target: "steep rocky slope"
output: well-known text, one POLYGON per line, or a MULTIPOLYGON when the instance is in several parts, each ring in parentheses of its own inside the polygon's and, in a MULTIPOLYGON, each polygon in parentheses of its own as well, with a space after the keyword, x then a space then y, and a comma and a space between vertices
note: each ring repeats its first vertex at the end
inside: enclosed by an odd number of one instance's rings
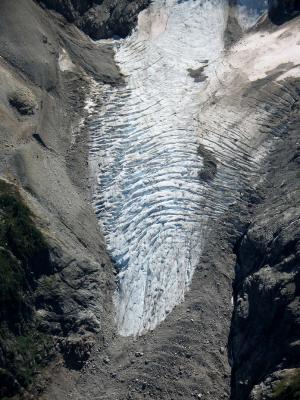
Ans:
POLYGON ((136 24, 138 13, 150 4, 150 0, 99 0, 95 1, 87 0, 38 0, 39 3, 62 14, 68 21, 73 23, 94 39, 98 39, 109 38, 113 36, 125 37, 129 34, 136 24))
MULTIPOLYGON (((200 156, 206 159, 199 171, 202 186, 205 180, 205 212, 210 211, 211 224, 205 236, 204 249, 199 240, 198 249, 201 257, 184 303, 176 306, 163 322, 151 332, 138 339, 116 337, 108 341, 104 349, 96 349, 74 387, 69 375, 62 375, 44 398, 94 398, 115 399, 164 398, 247 399, 251 396, 257 399, 272 398, 274 392, 279 392, 279 377, 296 382, 295 368, 298 364, 298 357, 288 358, 289 347, 299 337, 298 328, 297 283, 297 250, 293 247, 297 241, 297 223, 299 219, 297 165, 289 159, 297 159, 290 149, 297 148, 298 84, 299 71, 297 49, 299 37, 299 20, 294 20, 278 28, 265 19, 240 40, 241 32, 233 31, 235 44, 217 66, 216 77, 210 75, 209 67, 203 69, 208 81, 208 96, 202 95, 200 102, 198 133, 202 141, 200 156), (295 258, 294 271, 272 279, 283 259, 289 260, 289 254, 295 258), (278 223, 289 226, 292 221, 289 236, 280 237, 278 223), (236 275, 232 308, 231 301, 231 285, 236 264, 236 275), (285 212, 287 220, 279 221, 275 214, 285 212), (286 308, 287 319, 281 323, 280 312, 286 308), (279 239, 274 244, 265 230, 279 239), (274 303, 281 289, 280 298, 277 309, 274 303), (278 345, 279 339, 286 344, 282 350, 278 345), (227 318, 233 312, 232 324, 227 318), (65 382, 69 379, 70 385, 66 387, 65 382), (232 368, 231 381, 229 361, 232 368), (294 309, 290 314, 290 303, 294 309)), ((95 142, 96 151, 111 144, 106 139, 105 108, 100 117, 102 124, 95 142)), ((107 96, 109 121, 114 121, 116 132, 119 128, 118 109, 109 99, 116 101, 118 93, 115 89, 112 97, 107 96)), ((156 116, 148 115, 146 105, 138 115, 138 121, 134 126, 149 124, 156 116)), ((116 145, 112 152, 119 163, 130 145, 128 141, 126 146, 116 145)), ((159 34, 164 23, 163 11, 152 26, 154 35, 159 34)), ((134 77, 134 91, 140 88, 138 72, 134 77)), ((110 219, 115 209, 112 198, 109 202, 110 219)), ((126 126, 136 117, 132 111, 126 126)), ((104 183, 110 189, 111 180, 105 178, 104 183)), ((124 172, 117 164, 114 173, 124 172)), ((143 143, 142 134, 134 144, 143 143)), ((145 78, 151 77, 150 65, 145 78)), ((142 158, 147 150, 147 146, 138 157, 142 158)), ((101 213, 101 199, 97 199, 99 207, 101 213)), ((143 46, 136 47, 143 54, 143 46)), ((123 258, 115 258, 116 265, 123 258)), ((170 258, 179 259, 170 253, 170 258)), ((147 308, 147 297, 143 305, 147 308)), ((108 151, 109 161, 113 159, 108 151)))
MULTIPOLYGON (((46 239, 49 250, 49 261, 39 259, 38 263, 41 274, 34 276, 34 282, 25 283, 24 292, 30 312, 26 323, 14 327, 9 322, 7 313, 1 314, 1 396, 14 394, 27 385, 38 369, 38 363, 46 361, 43 349, 27 351, 31 341, 30 325, 34 323, 36 335, 48 335, 52 338, 51 353, 54 359, 61 351, 70 367, 79 367, 87 357, 95 335, 104 331, 111 314, 111 300, 110 290, 114 281, 111 265, 92 211, 88 202, 86 174, 87 138, 81 119, 84 115, 84 92, 89 89, 88 75, 105 82, 120 82, 120 75, 113 61, 112 50, 108 47, 96 47, 88 38, 62 18, 57 18, 44 11, 31 0, 12 1, 8 0, 0 3, 0 68, 1 102, 0 107, 1 153, 0 162, 1 176, 16 185, 16 191, 32 212, 35 223, 46 239)), ((26 275, 35 274, 32 263, 26 261, 26 275)), ((6 253, 2 253, 1 276, 7 275, 3 258, 6 253)), ((26 246, 35 246, 30 231, 26 246)), ((18 292, 18 280, 10 280, 16 285, 8 290, 18 292)), ((17 219, 16 226, 28 223, 17 219)), ((12 309, 21 308, 16 304, 11 304, 12 309)), ((17 229, 15 235, 21 235, 17 229)), ((24 261, 20 269, 25 268, 24 261)))
POLYGON ((293 368, 300 368, 299 339, 300 330, 299 283, 299 247, 300 243, 299 230, 300 219, 299 214, 300 205, 299 190, 299 125, 300 121, 299 98, 299 80, 293 80, 285 84, 284 93, 290 98, 291 106, 283 126, 278 126, 279 139, 264 169, 264 180, 257 190, 257 203, 254 208, 254 213, 235 249, 237 255, 236 274, 234 287, 235 305, 231 328, 230 345, 233 369, 232 382, 232 399, 250 398, 259 400, 272 398, 271 394, 279 379, 289 373, 293 376, 293 368))
MULTIPOLYGON (((7 312, 0 312, 0 397, 18 394, 16 398, 59 399, 175 399, 290 400, 299 387, 299 145, 299 19, 293 19, 299 11, 297 1, 269 1, 270 16, 275 25, 265 18, 246 32, 266 6, 253 1, 250 13, 246 1, 232 1, 228 10, 225 1, 204 2, 205 15, 192 10, 199 2, 178 2, 178 10, 189 10, 189 18, 182 21, 184 14, 168 13, 176 2, 154 2, 154 22, 150 10, 142 14, 142 44, 135 42, 136 35, 125 41, 116 41, 115 49, 107 42, 95 43, 73 25, 96 38, 127 35, 135 24, 138 12, 150 2, 141 0, 120 2, 60 0, 3 0, 0 5, 0 153, 1 184, 0 189, 0 277, 8 278, 0 299, 7 306, 8 298, 19 321, 12 323, 7 312), (188 252, 191 241, 196 260, 184 285, 177 267, 167 281, 176 282, 155 306, 144 303, 146 325, 137 312, 142 328, 152 328, 141 337, 122 337, 116 332, 113 298, 119 285, 114 267, 120 268, 123 253, 114 253, 112 244, 124 243, 123 234, 133 222, 133 240, 140 239, 140 230, 135 228, 137 200, 127 210, 120 195, 120 164, 126 195, 138 183, 143 170, 152 178, 142 188, 142 205, 153 206, 149 199, 168 165, 167 173, 182 184, 168 192, 173 181, 167 176, 168 187, 161 187, 162 207, 153 211, 167 215, 166 225, 170 222, 170 201, 178 229, 187 209, 191 224, 200 215, 189 242, 183 243, 176 254, 167 239, 162 241, 169 254, 163 265, 171 269, 192 256, 188 252), (14 235, 24 239, 33 251, 33 259, 24 258, 13 241, 14 235), (184 202, 185 209, 178 221, 178 194, 184 193, 186 183, 189 190, 184 202), (173 168, 172 159, 186 165, 187 178, 173 168), (171 308, 168 296, 175 287, 181 288, 171 308), (155 157, 164 161, 158 170, 149 167, 155 157), (197 38, 198 26, 211 35, 197 38), (106 230, 98 227, 95 210, 101 223, 106 224, 106 230), (127 132, 126 142, 119 142, 122 132, 127 132), (177 135, 174 144, 168 135, 169 131, 177 135), (158 36, 167 31, 167 43, 158 36), (152 139, 155 150, 147 153, 152 139), (135 169, 131 161, 141 160, 135 169), (147 135, 155 126, 153 137, 147 135), (148 153, 150 162, 142 160, 148 153), (204 16, 217 17, 206 21, 204 16), (166 98, 161 98, 162 87, 166 98)), ((134 285, 125 307, 126 334, 137 331, 133 313, 126 313, 138 296, 134 285)), ((145 217, 142 206, 139 212, 148 223, 143 234, 152 236, 154 221, 145 217)), ((149 263, 149 300, 154 274, 149 263)))
POLYGON ((6 394, 14 393, 13 385, 17 391, 21 386, 28 385, 33 376, 36 363, 49 359, 52 352, 52 345, 50 337, 46 334, 37 331, 36 327, 33 302, 31 294, 41 276, 46 276, 52 274, 52 267, 49 257, 49 252, 46 240, 36 228, 32 220, 32 216, 20 197, 17 190, 13 185, 1 180, 0 185, 0 291, 0 343, 1 347, 0 358, 0 365, 1 397, 6 394))

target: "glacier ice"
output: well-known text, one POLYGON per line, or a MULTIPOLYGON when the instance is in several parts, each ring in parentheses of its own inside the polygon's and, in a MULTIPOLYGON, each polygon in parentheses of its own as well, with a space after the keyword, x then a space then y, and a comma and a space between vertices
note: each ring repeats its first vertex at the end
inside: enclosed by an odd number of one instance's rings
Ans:
POLYGON ((227 119, 231 123, 236 117, 229 109, 224 111, 224 123, 214 115, 214 109, 203 111, 203 117, 199 119, 199 110, 204 107, 203 92, 208 100, 213 82, 218 82, 218 71, 224 69, 224 36, 228 14, 228 5, 226 0, 189 0, 185 1, 165 0, 155 0, 148 9, 140 13, 138 27, 130 37, 115 42, 116 60, 126 80, 126 85, 115 86, 103 85, 98 93, 101 103, 90 124, 91 137, 90 166, 94 181, 93 204, 105 236, 108 250, 118 270, 118 289, 115 295, 116 319, 120 335, 136 335, 153 328, 183 299, 199 261, 209 221, 225 210, 232 202, 239 189, 239 175, 232 172, 238 170, 250 145, 246 139, 239 145, 237 138, 243 137, 243 130, 232 129, 231 138, 221 134, 227 119), (212 150, 215 155, 217 172, 211 185, 200 177, 205 164, 205 148, 212 150), (234 154, 234 146, 239 146, 240 157, 234 154), (199 135, 199 124, 204 135, 199 135), (207 120, 211 124, 206 130, 207 120))

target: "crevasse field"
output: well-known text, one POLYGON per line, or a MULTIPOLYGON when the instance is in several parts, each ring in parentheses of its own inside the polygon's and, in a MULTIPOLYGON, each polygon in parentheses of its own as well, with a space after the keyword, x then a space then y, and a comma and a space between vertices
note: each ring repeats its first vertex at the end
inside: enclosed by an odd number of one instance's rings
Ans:
MULTIPOLYGON (((225 57, 224 38, 229 9, 226 0, 189 0, 185 1, 165 0, 154 0, 149 9, 140 14, 137 30, 128 38, 114 41, 117 63, 125 78, 125 84, 115 87, 108 85, 95 87, 94 95, 97 99, 97 89, 104 101, 94 114, 90 126, 91 136, 90 159, 91 171, 95 179, 93 204, 105 236, 109 252, 118 270, 118 290, 115 294, 116 317, 119 331, 123 336, 136 335, 153 328, 183 299, 201 255, 210 221, 226 210, 239 195, 239 187, 247 182, 247 174, 254 170, 255 158, 249 157, 251 145, 241 123, 240 128, 227 129, 237 118, 230 108, 223 110, 205 109, 206 102, 211 101, 212 93, 220 83, 220 76, 231 73, 231 65, 225 57), (238 172, 241 164, 245 167, 243 174, 238 172), (239 153, 233 153, 238 146, 239 153)), ((246 13, 242 2, 238 19, 244 29, 254 24, 263 8, 254 8, 246 13)))

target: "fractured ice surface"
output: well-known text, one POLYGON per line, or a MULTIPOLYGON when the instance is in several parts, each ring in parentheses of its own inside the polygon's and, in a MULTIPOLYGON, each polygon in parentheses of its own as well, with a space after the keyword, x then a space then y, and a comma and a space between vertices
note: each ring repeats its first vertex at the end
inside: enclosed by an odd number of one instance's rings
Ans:
POLYGON ((98 94, 101 104, 90 123, 91 137, 90 164, 91 173, 95 179, 93 203, 106 239, 108 250, 119 272, 119 286, 115 298, 118 328, 121 335, 136 335, 153 328, 183 299, 203 249, 205 233, 210 220, 226 210, 238 195, 240 184, 249 175, 257 159, 250 159, 249 154, 255 146, 244 132, 251 129, 255 122, 249 121, 248 112, 237 116, 234 107, 216 110, 212 107, 205 109, 205 103, 210 97, 210 93, 219 83, 218 70, 226 74, 229 65, 224 65, 224 32, 226 28, 228 9, 226 0, 190 0, 186 1, 164 0, 155 0, 149 9, 140 14, 138 29, 129 38, 116 42, 116 60, 126 79, 126 85, 117 87, 103 86, 98 94), (210 171, 204 171, 207 165, 211 167, 210 171), (207 180, 213 180, 208 186, 207 180))
MULTIPOLYGON (((202 228, 205 217, 201 200, 204 190, 198 175, 202 165, 202 160, 198 153, 199 141, 196 134, 196 122, 193 118, 199 107, 197 95, 203 83, 196 83, 186 70, 199 68, 210 61, 215 62, 223 49, 223 34, 226 24, 226 9, 222 5, 222 1, 189 1, 179 4, 175 1, 155 1, 151 7, 140 15, 138 31, 118 45, 116 59, 122 71, 127 77, 127 86, 113 89, 107 88, 103 107, 92 134, 91 164, 99 163, 98 186, 94 203, 103 225, 109 251, 119 270, 119 291, 116 296, 119 332, 124 335, 140 333, 144 330, 155 327, 183 297, 199 259, 202 243, 202 228)), ((214 67, 208 66, 205 71, 206 75, 211 74, 214 67)))

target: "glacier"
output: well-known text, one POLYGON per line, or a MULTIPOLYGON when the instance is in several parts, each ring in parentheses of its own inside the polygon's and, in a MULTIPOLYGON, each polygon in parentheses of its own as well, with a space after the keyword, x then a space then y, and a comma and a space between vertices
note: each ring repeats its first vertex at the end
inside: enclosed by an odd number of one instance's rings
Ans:
MULTIPOLYGON (((221 110, 212 106, 215 89, 220 86, 220 79, 231 73, 233 65, 225 58, 224 37, 228 19, 229 7, 227 0, 155 0, 148 9, 140 13, 137 28, 127 39, 113 40, 116 61, 125 79, 125 84, 117 86, 94 84, 94 103, 100 102, 89 123, 91 139, 89 161, 93 187, 93 205, 106 240, 108 251, 118 272, 118 288, 115 294, 116 321, 120 335, 138 335, 155 328, 184 297, 200 258, 211 221, 225 211, 239 196, 242 185, 246 185, 258 162, 259 154, 249 155, 256 147, 251 136, 245 134, 255 122, 249 121, 244 113, 237 114, 232 106, 221 110), (239 118, 239 128, 233 126, 239 118)), ((246 13, 243 1, 240 5, 238 18, 245 29, 254 24, 262 9, 246 13)))

